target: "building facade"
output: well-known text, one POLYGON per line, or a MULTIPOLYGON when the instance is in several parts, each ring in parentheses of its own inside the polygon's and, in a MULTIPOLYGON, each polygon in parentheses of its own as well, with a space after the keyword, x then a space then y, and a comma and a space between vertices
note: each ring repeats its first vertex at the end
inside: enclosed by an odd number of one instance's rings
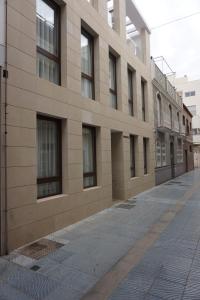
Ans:
POLYGON ((187 76, 185 76, 181 78, 173 78, 175 86, 176 86, 177 90, 181 96, 183 100, 183 102, 187 107, 192 114, 193 116, 192 120, 192 124, 193 132, 192 130, 193 140, 194 164, 195 167, 200 167, 200 80, 189 80, 187 76))
POLYGON ((114 200, 123 200, 155 185, 154 166, 155 162, 153 126, 154 127, 149 45, 149 29, 132 1, 80 0, 22 0, 16 1, 8 0, 6 10, 6 63, 4 77, 1 76, 2 97, 1 116, 6 128, 2 133, 1 177, 3 181, 1 199, 1 253, 7 252, 75 222, 112 205, 114 200))
MULTIPOLYGON (((184 152, 186 147, 185 142, 186 133, 185 128, 189 129, 189 123, 191 128, 191 118, 190 116, 186 118, 183 113, 182 98, 177 94, 175 89, 165 75, 161 71, 152 58, 152 75, 153 91, 155 123, 155 157, 156 161, 155 176, 156 184, 160 184, 170 179, 178 176, 182 174, 186 171, 185 165, 186 167, 185 158, 186 152, 184 152), (183 125, 181 121, 185 119, 185 123, 183 125)), ((191 163, 188 162, 188 170, 191 163)), ((187 157, 189 158, 189 153, 187 157)))
POLYGON ((193 140, 193 136, 192 119, 193 117, 187 106, 183 104, 183 109, 182 128, 182 134, 184 138, 183 145, 183 171, 186 172, 190 171, 194 169, 194 157, 193 140))

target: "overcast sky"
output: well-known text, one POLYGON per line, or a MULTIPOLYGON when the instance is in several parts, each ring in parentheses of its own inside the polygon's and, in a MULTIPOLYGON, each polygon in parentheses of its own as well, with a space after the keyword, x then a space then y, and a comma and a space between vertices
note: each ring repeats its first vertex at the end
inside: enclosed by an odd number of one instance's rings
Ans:
MULTIPOLYGON (((153 30, 151 34, 151 54, 153 57, 164 56, 171 67, 177 74, 177 76, 181 76, 188 75, 189 79, 195 79, 200 78, 200 14, 199 14, 190 18, 153 30)), ((195 13, 200 11, 200 0, 135 0, 136 4, 150 28, 158 26, 169 21, 195 13)))

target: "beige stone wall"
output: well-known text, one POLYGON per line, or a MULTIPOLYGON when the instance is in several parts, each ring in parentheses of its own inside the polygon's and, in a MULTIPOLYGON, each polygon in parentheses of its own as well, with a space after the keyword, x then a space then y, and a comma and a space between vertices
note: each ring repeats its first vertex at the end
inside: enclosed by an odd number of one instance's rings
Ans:
MULTIPOLYGON (((62 8, 61 33, 62 73, 61 87, 36 77, 36 0, 8 0, 8 99, 7 115, 8 123, 7 146, 7 181, 8 189, 7 193, 8 215, 8 250, 13 249, 77 221, 112 205, 111 130, 117 130, 122 133, 122 156, 123 162, 121 187, 123 200, 140 192, 154 185, 154 155, 153 114, 153 106, 150 75, 148 35, 144 30, 144 39, 147 43, 146 48, 146 66, 135 56, 127 45, 122 25, 125 14, 124 9, 118 13, 120 22, 118 28, 119 34, 113 30, 107 25, 104 0, 95 1, 95 9, 85 0, 66 0, 61 3, 62 8), (36 195, 37 187, 36 118, 38 112, 62 119, 62 135, 63 155, 62 160, 63 180, 63 194, 56 196, 38 200, 36 195), (89 26, 97 35, 95 42, 95 85, 96 101, 80 97, 81 77, 80 42, 81 20, 89 26), (97 160, 98 186, 87 190, 83 190, 82 167, 82 123, 90 124, 98 127, 97 144, 97 160), (109 63, 108 56, 110 46, 120 57, 118 64, 118 96, 119 110, 114 110, 109 107, 109 63), (135 117, 128 116, 127 85, 127 62, 136 72, 137 89, 136 94, 137 113, 135 117), (128 138, 130 134, 138 135, 137 156, 137 177, 130 180, 130 147, 128 138), (141 77, 147 81, 148 109, 148 122, 142 122, 141 103, 141 91, 140 87, 141 77), (149 137, 148 174, 144 176, 143 167, 143 137, 149 137)), ((120 9, 123 1, 116 0, 120 9)))

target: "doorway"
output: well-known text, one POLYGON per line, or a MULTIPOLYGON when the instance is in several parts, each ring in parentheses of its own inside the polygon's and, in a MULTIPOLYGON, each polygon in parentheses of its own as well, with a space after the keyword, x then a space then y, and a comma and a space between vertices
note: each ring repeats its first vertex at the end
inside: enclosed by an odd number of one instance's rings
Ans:
POLYGON ((171 170, 171 177, 174 178, 175 177, 174 162, 174 143, 172 142, 170 142, 170 156, 171 170))
POLYGON ((188 152, 189 151, 185 150, 185 172, 188 172, 188 152))
POLYGON ((115 131, 111 131, 111 154, 112 174, 112 199, 115 200, 123 200, 124 196, 124 178, 123 173, 124 175, 123 166, 123 137, 122 132, 115 131))

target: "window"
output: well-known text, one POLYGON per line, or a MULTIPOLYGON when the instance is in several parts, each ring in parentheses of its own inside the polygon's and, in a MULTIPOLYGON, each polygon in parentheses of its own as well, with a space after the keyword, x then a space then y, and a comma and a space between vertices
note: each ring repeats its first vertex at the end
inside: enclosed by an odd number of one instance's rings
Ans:
POLYGON ((146 82, 143 80, 141 80, 141 89, 142 105, 142 120, 145 121, 146 121, 146 97, 145 93, 146 87, 146 82))
POLYGON ((148 169, 147 154, 148 142, 148 138, 143 138, 143 153, 144 167, 144 174, 147 174, 148 173, 148 169))
POLYGON ((180 116, 178 111, 177 113, 177 117, 178 129, 180 133, 180 116))
POLYGON ((59 27, 60 21, 60 10, 58 6, 52 1, 46 0, 36 0, 37 24, 37 75, 41 78, 48 80, 56 84, 60 84, 60 40, 59 35, 60 25, 59 27))
POLYGON ((172 108, 170 104, 169 106, 169 112, 170 122, 170 126, 171 130, 173 127, 173 123, 172 112, 172 108))
POLYGON ((112 0, 107 0, 107 7, 108 19, 108 23, 111 28, 115 27, 114 26, 114 1, 112 0))
POLYGON ((94 44, 93 37, 83 29, 82 28, 81 35, 81 84, 82 96, 93 99, 95 98, 94 95, 94 44))
POLYGON ((129 115, 133 116, 134 115, 133 100, 133 73, 129 68, 128 70, 128 101, 129 115))
POLYGON ((182 163, 183 161, 183 150, 182 141, 183 140, 179 139, 177 141, 177 163, 182 163))
POLYGON ((192 145, 189 146, 190 152, 193 152, 192 147, 192 145))
POLYGON ((94 127, 84 126, 83 127, 83 184, 84 188, 88 188, 94 186, 96 186, 97 182, 96 169, 96 130, 94 127))
POLYGON ((115 109, 117 109, 117 92, 116 75, 116 57, 110 53, 109 56, 109 82, 110 100, 110 106, 115 109))
POLYGON ((185 92, 185 97, 189 97, 197 95, 196 94, 196 92, 194 91, 187 91, 189 92, 185 92))
POLYGON ((192 125, 190 121, 190 128, 189 126, 190 130, 191 132, 192 130, 192 125))
POLYGON ((164 134, 160 133, 159 133, 157 138, 156 145, 156 166, 159 167, 166 166, 166 147, 165 138, 164 134))
POLYGON ((186 120, 186 135, 189 135, 189 123, 187 119, 186 120))
POLYGON ((162 120, 161 112, 162 114, 161 109, 161 97, 159 93, 157 96, 157 122, 158 126, 161 126, 161 118, 162 120))
POLYGON ((196 114, 196 105, 191 105, 193 106, 187 106, 188 109, 194 117, 196 114))
POLYGON ((62 193, 62 171, 61 167, 62 163, 61 142, 61 121, 57 119, 45 117, 39 115, 37 118, 37 176, 38 194, 38 198, 42 198, 62 193))
POLYGON ((185 127, 185 116, 183 116, 183 124, 185 127))
POLYGON ((130 173, 131 177, 135 177, 136 176, 135 163, 135 151, 136 137, 132 135, 130 135, 130 173))

